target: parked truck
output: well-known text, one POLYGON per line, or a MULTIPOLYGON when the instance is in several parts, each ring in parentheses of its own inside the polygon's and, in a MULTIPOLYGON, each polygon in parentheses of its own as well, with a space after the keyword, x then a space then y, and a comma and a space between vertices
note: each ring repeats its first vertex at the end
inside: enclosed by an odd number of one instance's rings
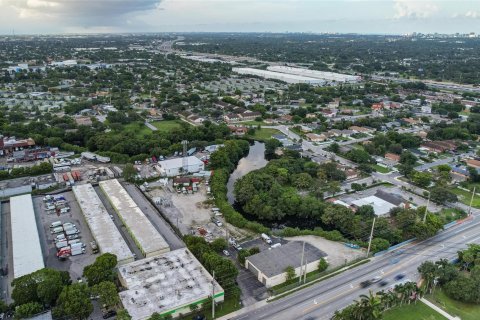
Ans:
POLYGON ((57 227, 56 227, 51 230, 51 233, 54 234, 62 233, 64 230, 65 229, 61 226, 57 227))
POLYGON ((82 243, 77 243, 70 245, 71 251, 71 255, 73 256, 85 253, 86 252, 85 248, 84 248, 82 243))
POLYGON ((272 240, 271 239, 267 234, 263 233, 262 232, 261 237, 267 244, 272 244, 272 240))

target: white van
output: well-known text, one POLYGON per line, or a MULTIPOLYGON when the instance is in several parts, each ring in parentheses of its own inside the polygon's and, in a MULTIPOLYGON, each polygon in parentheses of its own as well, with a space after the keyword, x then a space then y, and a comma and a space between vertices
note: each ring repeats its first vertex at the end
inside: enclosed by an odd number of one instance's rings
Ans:
POLYGON ((62 226, 62 222, 60 221, 54 221, 56 222, 52 222, 50 226, 50 228, 54 228, 62 226))

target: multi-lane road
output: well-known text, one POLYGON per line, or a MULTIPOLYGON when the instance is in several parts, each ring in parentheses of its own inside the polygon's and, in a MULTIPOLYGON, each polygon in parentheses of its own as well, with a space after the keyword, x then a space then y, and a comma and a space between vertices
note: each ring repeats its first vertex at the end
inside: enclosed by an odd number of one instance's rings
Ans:
POLYGON ((330 319, 335 311, 343 308, 350 304, 362 294, 368 293, 369 289, 375 292, 387 288, 395 283, 394 277, 399 274, 403 274, 407 278, 413 281, 419 280, 417 268, 424 260, 437 260, 443 258, 452 259, 457 256, 457 251, 465 248, 467 244, 480 242, 480 219, 478 209, 474 215, 469 220, 443 231, 434 237, 422 242, 412 244, 387 254, 372 258, 370 262, 347 271, 280 299, 231 317, 223 317, 233 320, 249 320, 272 319, 281 320, 302 319, 306 320, 321 319, 330 319), (377 283, 368 288, 361 288, 360 282, 372 279, 378 276, 390 283, 385 287, 381 289, 377 283))

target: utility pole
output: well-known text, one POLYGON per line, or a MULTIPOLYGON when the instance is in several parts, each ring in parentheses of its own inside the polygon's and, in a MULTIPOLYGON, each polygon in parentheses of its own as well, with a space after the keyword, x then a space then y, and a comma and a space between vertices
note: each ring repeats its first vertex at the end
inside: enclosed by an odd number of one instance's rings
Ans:
POLYGON ((471 199, 470 202, 468 213, 468 215, 471 215, 472 206, 475 194, 476 188, 476 186, 474 186, 471 199))
POLYGON ((428 196, 427 204, 425 210, 423 219, 423 223, 427 222, 426 221, 426 218, 428 210, 428 208, 430 200, 431 193, 432 192, 428 191, 429 195, 428 196))
POLYGON ((373 238, 373 234, 375 223, 376 217, 374 217, 372 224, 371 234, 370 234, 368 247, 366 256, 368 257, 370 252, 372 240, 373 238))
POLYGON ((304 275, 304 279, 303 283, 305 284, 306 283, 307 267, 307 263, 308 265, 307 261, 307 257, 305 257, 305 262, 304 275))
POLYGON ((215 271, 213 271, 212 274, 212 319, 216 318, 215 317, 215 271))
POLYGON ((303 264, 304 258, 305 242, 304 240, 303 245, 301 258, 300 271, 299 283, 300 285, 302 280, 301 277, 302 279, 302 274, 301 272, 303 264))

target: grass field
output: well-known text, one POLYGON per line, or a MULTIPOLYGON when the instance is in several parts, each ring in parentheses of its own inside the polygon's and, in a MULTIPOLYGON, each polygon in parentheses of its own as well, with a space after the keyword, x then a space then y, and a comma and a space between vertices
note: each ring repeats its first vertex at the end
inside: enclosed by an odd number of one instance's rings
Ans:
MULTIPOLYGON (((217 318, 240 309, 240 305, 236 299, 229 297, 230 298, 225 298, 224 302, 215 307, 215 318, 217 318)), ((212 315, 211 308, 207 309, 209 310, 202 310, 180 318, 180 320, 188 320, 192 319, 195 315, 201 315, 205 316, 207 320, 211 320, 212 319, 212 315)))
POLYGON ((442 320, 447 319, 420 301, 415 304, 405 305, 397 307, 387 311, 384 315, 383 320, 442 320))
POLYGON ((373 167, 372 168, 376 171, 380 173, 389 173, 392 171, 389 169, 376 164, 375 164, 371 166, 373 167))
POLYGON ((264 126, 269 125, 262 121, 248 121, 246 122, 241 123, 248 126, 256 126, 261 125, 259 126, 264 126))
MULTIPOLYGON (((457 195, 459 199, 459 201, 467 205, 470 205, 472 194, 471 192, 468 192, 458 188, 454 188, 450 190, 457 195)), ((475 194, 472 204, 472 206, 476 208, 480 208, 480 196, 476 195, 475 194)), ((476 193, 480 191, 479 189, 476 193)))
POLYGON ((432 295, 427 296, 428 300, 444 310, 451 315, 460 317, 463 320, 476 320, 480 319, 480 305, 468 304, 453 300, 446 296, 444 292, 440 289, 435 291, 432 295))
POLYGON ((164 121, 159 121, 151 122, 152 125, 156 127, 159 131, 166 132, 167 132, 173 129, 182 127, 181 126, 182 122, 181 120, 162 120, 164 121))
POLYGON ((255 134, 252 136, 251 137, 256 140, 263 141, 270 139, 271 139, 272 135, 279 134, 280 134, 280 131, 275 129, 267 128, 263 128, 259 130, 257 129, 255 130, 255 134))
POLYGON ((135 122, 133 123, 132 123, 125 125, 124 129, 128 132, 132 132, 137 136, 141 137, 145 135, 153 133, 151 132, 153 131, 144 125, 146 124, 139 122, 135 122))

